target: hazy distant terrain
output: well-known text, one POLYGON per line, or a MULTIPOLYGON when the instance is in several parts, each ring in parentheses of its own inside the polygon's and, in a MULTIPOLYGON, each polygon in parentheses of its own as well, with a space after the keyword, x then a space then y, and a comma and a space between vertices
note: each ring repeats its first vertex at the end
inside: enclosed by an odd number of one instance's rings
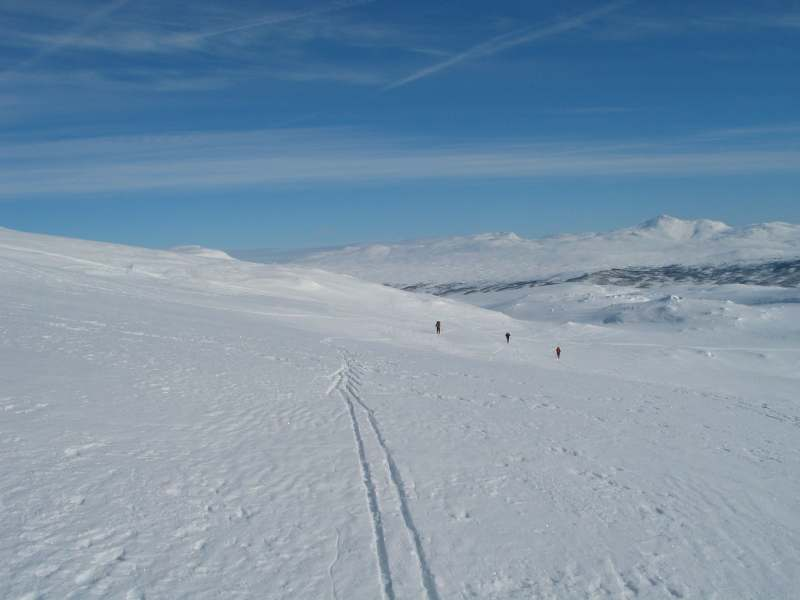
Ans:
POLYGON ((612 325, 624 322, 655 325, 662 323, 679 330, 715 328, 721 321, 746 329, 761 322, 754 330, 769 336, 794 335, 795 326, 763 329, 763 323, 774 323, 773 314, 787 305, 800 302, 800 226, 786 223, 766 223, 735 229, 721 222, 706 220, 688 221, 662 215, 634 227, 603 233, 555 236, 531 241, 512 234, 491 234, 384 245, 352 246, 293 255, 289 264, 313 266, 361 277, 403 290, 443 296, 502 312, 518 319, 612 325))
POLYGON ((767 223, 734 229, 723 223, 707 220, 687 221, 665 216, 660 216, 634 227, 609 232, 554 236, 538 239, 524 239, 512 233, 493 233, 462 237, 412 241, 394 244, 355 245, 336 249, 297 251, 277 258, 274 252, 259 256, 259 251, 231 252, 235 256, 258 262, 290 262, 349 274, 372 281, 402 286, 421 284, 431 285, 468 284, 475 286, 551 280, 562 281, 585 276, 613 278, 615 269, 633 270, 627 275, 636 279, 665 277, 671 280, 710 278, 725 280, 747 278, 767 282, 772 278, 779 282, 783 272, 792 280, 796 261, 800 259, 800 226, 786 223, 767 223), (677 266, 703 267, 681 272, 677 266))

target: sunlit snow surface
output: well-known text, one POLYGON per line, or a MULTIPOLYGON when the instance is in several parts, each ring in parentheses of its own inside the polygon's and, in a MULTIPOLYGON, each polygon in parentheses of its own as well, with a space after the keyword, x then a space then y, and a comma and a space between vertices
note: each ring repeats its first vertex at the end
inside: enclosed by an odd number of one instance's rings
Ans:
MULTIPOLYGON (((795 598, 800 587, 800 307, 795 288, 752 286, 673 286, 664 290, 579 283, 497 294, 496 300, 511 316, 440 297, 406 292, 308 268, 249 264, 204 251, 164 252, 0 231, 0 598, 297 598, 301 599, 718 598, 795 598), (443 335, 434 335, 434 321, 443 321, 443 335), (564 351, 560 362, 551 352, 557 343, 564 351)), ((698 236, 724 235, 726 230, 708 224, 698 236)), ((680 224, 669 235, 687 236, 680 224)))

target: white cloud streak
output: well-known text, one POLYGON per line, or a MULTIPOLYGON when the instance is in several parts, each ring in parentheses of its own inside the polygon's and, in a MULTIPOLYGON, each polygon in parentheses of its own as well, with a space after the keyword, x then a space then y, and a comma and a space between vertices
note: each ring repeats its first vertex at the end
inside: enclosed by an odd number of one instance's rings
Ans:
POLYGON ((496 36, 449 58, 417 71, 384 87, 384 91, 401 87, 424 78, 429 77, 461 63, 493 55, 511 48, 554 36, 583 26, 594 20, 619 9, 630 2, 616 2, 560 21, 545 27, 518 30, 496 36))
POLYGON ((251 187, 268 188, 281 185, 360 184, 374 182, 509 178, 535 179, 553 177, 659 177, 712 176, 751 173, 800 173, 800 150, 781 145, 755 148, 745 145, 709 149, 665 143, 601 144, 597 142, 500 144, 489 147, 479 142, 438 147, 429 140, 379 140, 345 130, 290 129, 244 133, 197 133, 164 136, 105 138, 10 144, 0 146, 0 199, 7 201, 46 196, 59 197, 98 193, 110 194, 156 190, 200 190, 251 187))
POLYGON ((342 0, 330 4, 300 11, 268 16, 237 25, 194 34, 188 34, 188 38, 204 39, 243 31, 316 17, 372 3, 376 0, 342 0))
POLYGON ((116 12, 125 7, 132 0, 112 0, 112 1, 86 15, 77 26, 65 34, 54 38, 41 48, 31 57, 19 63, 1 75, 21 71, 29 68, 48 56, 53 54, 65 47, 75 44, 79 44, 84 34, 116 12))
POLYGON ((595 32, 595 39, 621 42, 670 36, 726 34, 733 32, 751 33, 774 29, 800 29, 800 13, 769 13, 763 10, 725 14, 706 14, 702 3, 696 3, 694 16, 672 16, 655 14, 643 15, 628 15, 615 17, 607 29, 595 32))
MULTIPOLYGON (((5 43, 32 53, 30 57, 0 73, 0 84, 13 85, 34 81, 33 75, 43 74, 41 68, 32 69, 44 58, 66 48, 88 52, 106 52, 124 55, 159 54, 165 57, 160 63, 134 66, 127 62, 110 70, 102 61, 93 61, 91 67, 76 67, 72 64, 59 72, 51 70, 38 79, 44 83, 84 84, 89 74, 100 87, 139 88, 155 91, 201 90, 222 87, 234 81, 256 77, 300 82, 317 81, 334 81, 356 85, 378 87, 390 80, 378 66, 349 65, 312 55, 304 49, 308 42, 321 37, 344 43, 348 41, 371 44, 383 43, 386 36, 396 45, 400 36, 391 29, 334 20, 332 14, 372 3, 376 0, 340 0, 297 11, 255 16, 239 24, 203 31, 201 24, 210 20, 197 9, 186 16, 185 30, 158 26, 147 28, 140 25, 131 29, 130 22, 112 21, 108 18, 133 0, 115 0, 81 18, 76 26, 74 16, 70 19, 73 24, 58 31, 6 31, 5 43), (276 25, 269 36, 251 36, 240 40, 236 34, 276 25), (199 69, 179 69, 182 64, 196 65, 213 54, 215 59, 199 69)), ((231 10, 213 13, 213 21, 238 22, 231 10)), ((139 13, 131 12, 133 24, 142 17, 139 13)))
POLYGON ((312 21, 318 17, 372 3, 376 0, 343 0, 298 11, 262 15, 234 25, 208 30, 202 30, 199 15, 188 15, 186 30, 164 29, 160 27, 132 29, 114 27, 89 34, 102 21, 131 2, 131 0, 115 0, 109 4, 83 18, 78 26, 67 32, 8 32, 8 39, 24 47, 41 48, 37 54, 20 65, 16 69, 32 65, 43 57, 65 47, 121 53, 146 53, 159 52, 166 53, 178 50, 195 50, 203 48, 214 38, 261 28, 286 24, 298 25, 302 21, 312 21))
POLYGON ((761 138, 765 137, 773 139, 778 136, 795 136, 800 133, 800 123, 789 123, 776 126, 764 126, 742 127, 714 130, 698 134, 689 139, 693 141, 709 141, 726 140, 732 138, 761 138))

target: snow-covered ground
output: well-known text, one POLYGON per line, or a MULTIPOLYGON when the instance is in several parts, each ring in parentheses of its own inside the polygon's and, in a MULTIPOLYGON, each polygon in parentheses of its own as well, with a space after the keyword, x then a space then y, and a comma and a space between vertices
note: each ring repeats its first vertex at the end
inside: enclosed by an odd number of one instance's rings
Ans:
MULTIPOLYGON (((637 288, 575 284, 529 289, 524 297, 496 296, 506 314, 436 296, 410 293, 307 267, 250 264, 200 249, 166 252, 0 231, 0 598, 242 598, 375 599, 647 598, 790 599, 800 590, 800 307, 795 289, 746 286, 689 288, 660 296, 637 288), (557 343, 565 350, 559 362, 551 352, 557 343), (443 321, 443 335, 432 333, 436 319, 443 321)), ((727 231, 711 225, 698 235, 719 236, 727 231)), ((789 256, 774 247, 769 259, 789 256)))

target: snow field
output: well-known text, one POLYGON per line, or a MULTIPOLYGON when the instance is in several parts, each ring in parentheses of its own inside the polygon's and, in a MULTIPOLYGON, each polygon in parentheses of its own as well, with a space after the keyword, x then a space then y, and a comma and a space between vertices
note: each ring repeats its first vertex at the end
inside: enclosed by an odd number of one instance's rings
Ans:
MULTIPOLYGON (((800 350, 791 335, 775 341, 753 329, 685 332, 640 323, 622 326, 540 320, 524 321, 448 300, 414 295, 323 272, 34 236, 1 230, 0 246, 0 598, 331 598, 335 599, 684 598, 792 598, 800 585, 800 412, 797 401, 800 350), (551 355, 556 342, 565 350, 560 362, 551 355), (432 333, 435 319, 443 321, 443 336, 432 333)), ((791 332, 792 306, 782 316, 791 332)))

